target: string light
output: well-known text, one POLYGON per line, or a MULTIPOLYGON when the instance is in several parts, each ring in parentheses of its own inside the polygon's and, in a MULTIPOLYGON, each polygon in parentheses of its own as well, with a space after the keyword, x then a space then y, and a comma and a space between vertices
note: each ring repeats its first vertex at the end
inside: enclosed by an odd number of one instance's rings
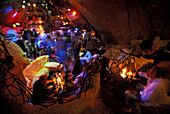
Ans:
POLYGON ((34 2, 33 6, 36 7, 36 4, 34 2))
POLYGON ((29 4, 28 2, 28 6, 31 6, 30 2, 29 4))
POLYGON ((16 23, 16 25, 20 26, 20 23, 16 23))
POLYGON ((23 10, 25 7, 25 5, 22 5, 23 10))
POLYGON ((13 27, 16 27, 15 23, 14 25, 13 23, 13 27))

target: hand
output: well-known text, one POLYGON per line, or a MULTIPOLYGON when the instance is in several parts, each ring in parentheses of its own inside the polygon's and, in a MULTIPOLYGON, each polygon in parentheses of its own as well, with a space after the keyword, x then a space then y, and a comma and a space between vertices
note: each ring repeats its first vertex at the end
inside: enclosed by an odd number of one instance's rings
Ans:
POLYGON ((141 96, 137 91, 133 90, 129 90, 131 93, 135 95, 140 97, 141 96))
POLYGON ((53 85, 51 85, 46 88, 51 89, 53 88, 53 85))

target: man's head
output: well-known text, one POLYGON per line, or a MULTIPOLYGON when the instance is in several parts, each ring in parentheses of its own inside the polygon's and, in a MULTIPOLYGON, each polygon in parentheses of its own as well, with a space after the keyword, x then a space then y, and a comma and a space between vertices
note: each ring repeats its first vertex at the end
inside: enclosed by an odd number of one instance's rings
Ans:
POLYGON ((149 73, 149 77, 152 79, 159 78, 164 76, 164 72, 162 71, 160 67, 154 66, 150 69, 149 73))
POLYGON ((47 80, 47 75, 42 75, 41 77, 40 75, 39 81, 40 83, 45 84, 47 80))

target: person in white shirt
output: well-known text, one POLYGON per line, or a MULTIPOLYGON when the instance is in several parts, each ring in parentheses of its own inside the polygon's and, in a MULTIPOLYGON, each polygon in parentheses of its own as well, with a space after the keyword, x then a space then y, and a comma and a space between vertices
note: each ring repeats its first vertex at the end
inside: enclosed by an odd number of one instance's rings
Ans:
POLYGON ((97 49, 93 49, 92 54, 89 52, 91 51, 85 50, 85 56, 81 57, 80 56, 80 60, 83 66, 85 63, 90 63, 88 62, 95 60, 98 56, 99 58, 99 52, 98 54, 99 50, 97 49))
POLYGON ((95 49, 92 51, 92 55, 90 52, 91 51, 85 50, 83 52, 85 55, 79 58, 78 61, 75 62, 74 67, 72 73, 74 76, 74 80, 77 76, 78 75, 83 71, 83 67, 87 65, 87 64, 91 64, 88 62, 94 62, 97 57, 99 57, 98 50, 99 49, 95 49))
POLYGON ((90 62, 91 57, 92 57, 91 53, 87 50, 84 50, 85 55, 84 56, 79 58, 83 66, 86 62, 88 62, 86 63, 90 62))
MULTIPOLYGON (((164 72, 161 71, 160 67, 154 66, 153 66, 147 74, 148 76, 148 81, 146 85, 143 90, 138 93, 136 91, 132 90, 127 90, 125 93, 125 100, 126 104, 132 104, 132 103, 137 101, 145 103, 147 105, 155 106, 159 106, 161 104, 170 104, 170 95, 169 97, 166 93, 167 88, 166 84, 165 79, 161 78, 164 77, 164 72)), ((144 74, 145 76, 147 75, 145 74, 144 74)))

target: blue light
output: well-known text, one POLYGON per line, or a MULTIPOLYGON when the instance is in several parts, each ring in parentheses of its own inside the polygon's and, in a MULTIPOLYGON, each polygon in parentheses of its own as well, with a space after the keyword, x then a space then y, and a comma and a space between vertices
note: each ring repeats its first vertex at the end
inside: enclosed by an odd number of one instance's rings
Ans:
POLYGON ((4 9, 4 12, 5 14, 13 10, 13 9, 10 5, 10 7, 4 9))
POLYGON ((78 28, 75 28, 76 31, 78 31, 78 28))

